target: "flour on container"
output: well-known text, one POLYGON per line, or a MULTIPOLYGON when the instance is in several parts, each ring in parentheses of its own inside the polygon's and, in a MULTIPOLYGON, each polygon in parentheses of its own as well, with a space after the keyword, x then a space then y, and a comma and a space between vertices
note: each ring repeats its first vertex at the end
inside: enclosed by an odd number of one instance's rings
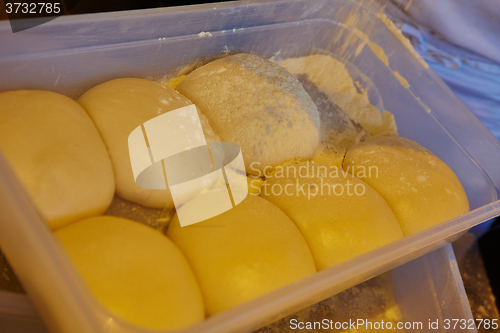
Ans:
POLYGON ((393 71, 394 76, 398 79, 402 86, 406 88, 410 88, 408 87, 410 86, 407 80, 396 71, 393 71))
MULTIPOLYGON (((415 50, 410 42, 395 25, 385 14, 381 13, 377 13, 376 15, 388 28, 402 43, 408 50, 421 64, 424 68, 428 68, 429 66, 421 56, 415 50)), ((408 4, 411 4, 411 0, 410 3, 408 4)))

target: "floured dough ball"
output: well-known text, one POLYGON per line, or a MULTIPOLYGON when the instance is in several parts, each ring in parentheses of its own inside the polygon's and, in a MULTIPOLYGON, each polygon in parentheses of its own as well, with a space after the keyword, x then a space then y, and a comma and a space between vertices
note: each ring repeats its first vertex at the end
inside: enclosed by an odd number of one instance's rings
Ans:
MULTIPOLYGON (((169 189, 147 189, 139 187, 134 180, 129 153, 128 138, 133 130, 147 121, 164 113, 192 104, 189 100, 174 90, 163 86, 155 82, 143 79, 126 78, 112 80, 101 84, 89 90, 77 100, 89 114, 100 132, 109 151, 115 174, 117 194, 123 198, 149 207, 162 208, 172 211, 174 206, 169 189)), ((220 140, 214 133, 205 117, 198 112, 207 142, 220 140)))
POLYGON ((420 145, 413 141, 398 137, 384 137, 372 141, 358 144, 350 148, 346 155, 343 165, 344 170, 353 174, 367 183, 382 195, 396 215, 405 236, 412 234, 465 213, 469 211, 469 203, 465 192, 460 182, 454 173, 444 162, 420 145))
POLYGON ((114 190, 114 181, 111 163, 104 144, 92 121, 79 104, 64 95, 46 91, 24 90, 0 93, 0 149, 19 178, 39 211, 52 229, 56 229, 76 220, 103 213, 112 201, 114 190))
MULTIPOLYGON (((304 239, 297 228, 285 213, 269 202, 257 196, 249 195, 237 206, 217 216, 192 225, 180 227, 178 215, 175 215, 169 226, 167 234, 182 251, 190 264, 199 282, 205 302, 207 313, 211 315, 238 305, 308 276, 316 272, 313 259, 304 239)), ((208 192, 192 200, 180 208, 196 213, 205 195, 218 195, 208 192)))
POLYGON ((204 307, 200 290, 191 268, 178 248, 166 237, 159 232, 134 221, 110 216, 101 216, 80 221, 59 230, 55 234, 87 286, 100 303, 111 313, 136 325, 152 329, 181 329, 204 319, 204 307))
POLYGON ((241 147, 247 173, 257 175, 267 166, 273 166, 291 159, 312 157, 319 143, 319 112, 309 96, 298 81, 282 67, 251 54, 237 54, 219 59, 197 69, 185 77, 177 86, 177 90, 196 104, 207 118, 215 131, 223 141, 236 143, 241 147), (252 162, 256 162, 252 167, 252 162))
POLYGON ((284 211, 296 224, 307 242, 312 253, 318 270, 322 270, 402 238, 403 234, 396 218, 388 205, 380 195, 366 183, 344 172, 340 168, 309 162, 298 162, 277 167, 272 175, 268 177, 261 191, 261 196, 273 203, 284 211))

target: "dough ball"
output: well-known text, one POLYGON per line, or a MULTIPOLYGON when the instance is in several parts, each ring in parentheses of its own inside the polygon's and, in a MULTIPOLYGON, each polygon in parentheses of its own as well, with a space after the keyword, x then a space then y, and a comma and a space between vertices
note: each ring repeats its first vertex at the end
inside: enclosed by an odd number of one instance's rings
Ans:
MULTIPOLYGON (((173 201, 169 189, 145 189, 136 185, 131 166, 128 143, 128 137, 133 130, 147 121, 161 114, 192 104, 189 100, 174 90, 163 86, 155 82, 143 79, 126 78, 112 80, 101 84, 91 89, 81 96, 78 101, 88 113, 98 128, 109 151, 115 174, 117 194, 123 198, 149 207, 164 208, 168 211, 174 208, 173 201)), ((211 128, 205 117, 199 112, 200 118, 207 142, 219 140, 211 128)))
POLYGON ((343 166, 345 170, 363 180, 375 189, 388 203, 398 220, 405 236, 412 234, 465 213, 469 211, 469 203, 462 185, 454 173, 443 161, 415 142, 399 137, 383 137, 372 141, 358 144, 350 148, 346 155, 343 166))
POLYGON ((133 324, 152 329, 179 329, 203 320, 204 312, 202 296, 193 273, 182 253, 170 240, 159 232, 134 221, 110 216, 101 216, 80 221, 59 230, 55 234, 87 286, 100 303, 113 314, 133 324))
MULTIPOLYGON (((371 134, 376 135, 397 135, 397 130, 393 115, 387 111, 381 113, 379 109, 371 104, 368 93, 364 90, 359 88, 359 82, 355 83, 345 64, 334 58, 329 55, 324 55, 316 54, 298 58, 291 58, 281 61, 279 64, 297 77, 304 75, 324 94, 344 112, 355 123, 365 129, 371 134)), ((341 122, 335 122, 326 125, 327 129, 332 129, 332 124, 339 126, 341 122)), ((357 74, 362 74, 359 70, 357 74)), ((331 115, 335 115, 334 111, 331 115)))
POLYGON ((257 175, 267 166, 273 166, 291 159, 312 157, 319 143, 319 114, 315 105, 300 83, 289 73, 278 65, 251 54, 237 54, 219 59, 197 69, 185 77, 177 86, 177 90, 196 104, 207 118, 215 131, 223 141, 233 142, 241 146, 247 173, 257 175), (252 162, 257 162, 252 166, 252 162))
POLYGON ((114 182, 111 163, 104 144, 92 121, 78 103, 63 95, 46 91, 25 90, 0 93, 0 149, 22 183, 39 211, 52 229, 56 229, 76 220, 103 213, 112 201, 114 190, 114 182))
MULTIPOLYGON (((199 282, 205 301, 207 313, 211 315, 233 307, 301 279, 316 272, 312 256, 300 232, 289 218, 278 208, 269 202, 257 196, 249 195, 239 205, 219 215, 204 221, 181 228, 176 214, 168 227, 167 234, 182 251, 190 264, 199 282)), ((184 205, 181 209, 196 210, 202 195, 184 205)))
POLYGON ((274 173, 267 179, 262 189, 261 196, 282 209, 296 224, 307 242, 312 253, 318 270, 325 269, 399 239, 403 237, 401 229, 396 218, 388 205, 378 193, 364 182, 346 173, 339 168, 311 162, 301 162, 284 165, 276 168, 274 173))

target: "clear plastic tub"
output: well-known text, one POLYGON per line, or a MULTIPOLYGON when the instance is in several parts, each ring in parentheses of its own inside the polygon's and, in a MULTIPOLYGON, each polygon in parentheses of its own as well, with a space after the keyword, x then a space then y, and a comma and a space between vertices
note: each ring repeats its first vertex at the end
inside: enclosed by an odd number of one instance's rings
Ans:
MULTIPOLYGON (((253 301, 210 318, 183 331, 226 332, 240 332, 252 330, 416 258, 449 243, 471 227, 500 214, 499 190, 500 186, 500 143, 471 113, 433 72, 421 64, 375 14, 351 0, 241 2, 129 12, 62 17, 35 28, 12 35, 8 22, 0 22, 0 91, 23 89, 44 89, 59 92, 75 98, 92 86, 110 79, 122 77, 142 77, 156 80, 185 66, 231 52, 246 51, 268 58, 272 56, 286 58, 319 53, 330 54, 360 70, 351 73, 366 85, 371 101, 394 114, 401 136, 417 141, 446 162, 455 172, 463 184, 473 211, 353 259, 253 301), (352 34, 352 28, 340 23, 350 14, 365 18, 356 27, 383 48, 388 57, 388 67, 368 47, 359 47, 363 41, 352 34), (406 90, 393 74, 394 70, 400 73, 411 86, 406 90)), ((54 332, 132 332, 143 331, 110 316, 90 295, 51 233, 37 214, 30 201, 4 159, 0 156, 0 242, 4 252, 48 328, 54 332)))
MULTIPOLYGON (((409 328, 404 332, 414 332, 425 331, 429 323, 439 321, 438 329, 432 330, 437 333, 452 332, 472 333, 477 331, 473 328, 452 330, 445 330, 444 325, 446 319, 465 319, 469 325, 474 320, 469 305, 451 245, 449 245, 416 259, 393 270, 389 274, 390 284, 397 305, 401 314, 401 323, 406 323, 409 328), (421 324, 421 330, 417 327, 421 324)), ((5 332, 30 333, 38 332, 45 333, 45 329, 35 310, 26 296, 4 292, 0 292, 0 327, 4 328, 5 332)), ((364 304, 362 299, 355 301, 358 315, 363 316, 363 311, 359 310, 370 306, 370 304, 364 304)))

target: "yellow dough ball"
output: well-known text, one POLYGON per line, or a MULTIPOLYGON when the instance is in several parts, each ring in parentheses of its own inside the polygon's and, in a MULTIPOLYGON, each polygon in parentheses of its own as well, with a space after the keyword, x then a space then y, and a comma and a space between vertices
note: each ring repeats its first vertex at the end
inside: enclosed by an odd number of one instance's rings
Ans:
POLYGON ((211 62, 191 72, 177 85, 177 90, 196 104, 207 118, 215 131, 223 141, 236 143, 241 147, 247 173, 259 175, 266 166, 273 166, 291 159, 312 157, 319 144, 319 114, 315 105, 300 83, 292 75, 279 65, 265 60, 255 55, 242 53, 225 57, 211 62))
POLYGON ((100 303, 113 314, 133 324, 152 329, 181 329, 204 319, 203 300, 196 280, 185 258, 176 246, 166 237, 159 232, 139 223, 130 220, 108 216, 101 216, 80 221, 58 230, 55 234, 77 269, 87 286, 100 303))
POLYGON ((412 234, 465 213, 469 211, 469 203, 465 192, 460 182, 452 170, 441 160, 423 147, 413 141, 398 137, 384 137, 372 141, 358 144, 350 148, 347 153, 342 168, 366 182, 382 195, 392 209, 398 220, 405 236, 412 234), (362 171, 371 169, 371 173, 362 171))
MULTIPOLYGON (((143 79, 125 78, 113 80, 100 84, 89 90, 77 100, 88 113, 96 125, 109 151, 115 174, 117 194, 123 198, 150 207, 173 210, 174 205, 169 189, 147 189, 139 187, 134 180, 129 153, 128 138, 132 131, 145 122, 164 113, 192 104, 189 100, 174 90, 161 85, 159 83, 143 79)), ((199 112, 199 117, 207 141, 219 141, 205 117, 199 112)))
POLYGON ((97 130, 89 117, 78 103, 63 95, 47 91, 22 90, 0 93, 0 150, 6 158, 30 196, 39 211, 52 229, 56 229, 76 220, 103 213, 110 204, 114 193, 114 179, 110 160, 104 144, 97 130))
POLYGON ((318 271, 327 268, 399 239, 403 237, 398 221, 384 199, 373 189, 362 181, 343 172, 340 168, 309 162, 298 162, 277 167, 275 171, 266 181, 262 189, 261 196, 273 203, 284 211, 296 224, 306 240, 313 255, 318 271))
MULTIPOLYGON (((238 305, 315 273, 316 271, 311 253, 299 231, 290 219, 278 208, 269 202, 256 196, 250 195, 237 206, 217 216, 189 226, 180 227, 178 216, 175 215, 168 229, 167 234, 185 255, 198 279, 204 297, 207 313, 211 315, 238 305)), ((196 210, 202 194, 184 205, 181 209, 196 210)))

